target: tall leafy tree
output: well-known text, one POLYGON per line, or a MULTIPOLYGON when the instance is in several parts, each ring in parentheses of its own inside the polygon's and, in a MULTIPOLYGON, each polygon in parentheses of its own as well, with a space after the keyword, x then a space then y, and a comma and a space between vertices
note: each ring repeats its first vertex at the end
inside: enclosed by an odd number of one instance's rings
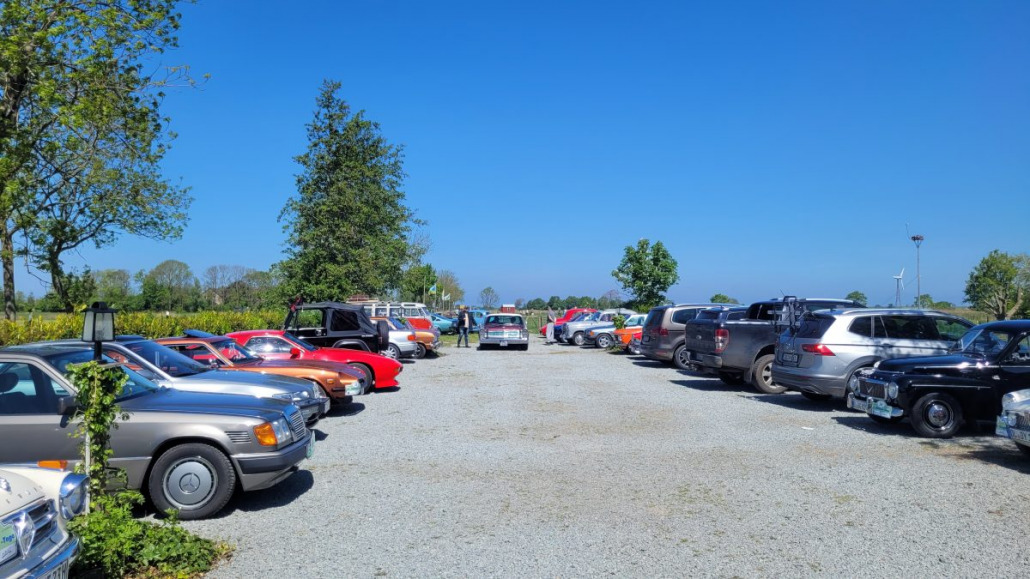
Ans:
POLYGON ((721 293, 717 293, 710 297, 710 303, 733 304, 739 304, 739 301, 725 294, 721 293))
POLYGON ((479 297, 481 306, 487 309, 491 309, 496 306, 499 300, 499 296, 493 288, 488 286, 481 291, 479 297))
POLYGON ((525 305, 526 309, 535 310, 543 310, 547 308, 547 303, 541 298, 533 298, 525 305))
MULTIPOLYGON (((116 181, 129 187, 135 198, 162 182, 155 168, 163 155, 164 123, 158 112, 162 88, 177 77, 188 79, 183 69, 163 69, 153 66, 153 57, 176 45, 180 14, 175 12, 176 0, 6 0, 0 4, 0 263, 3 269, 4 312, 8 320, 14 316, 14 238, 21 233, 34 233, 26 239, 42 252, 29 255, 35 263, 49 270, 56 289, 63 292, 59 256, 55 264, 52 253, 73 249, 82 239, 106 244, 111 232, 90 226, 93 219, 70 207, 85 194, 87 205, 94 194, 116 181), (81 217, 67 231, 60 220, 74 213, 81 217), (45 246, 54 235, 60 241, 54 249, 45 246), (32 230, 41 222, 41 231, 32 230)), ((97 204, 112 208, 110 198, 97 204)), ((124 222, 112 229, 126 229, 124 222)), ((130 211, 124 203, 113 204, 130 211)))
POLYGON ((969 275, 965 289, 966 299, 975 309, 989 314, 1000 320, 1007 319, 1019 311, 1024 302, 1027 290, 1030 285, 1030 257, 1025 254, 1013 255, 993 249, 974 269, 969 275))
POLYGON ((657 241, 652 245, 648 239, 640 239, 636 246, 627 246, 624 251, 624 255, 619 265, 612 273, 613 277, 622 284, 623 288, 635 296, 635 305, 637 309, 647 309, 663 303, 665 299, 665 292, 678 281, 677 263, 661 242, 657 241))
MULTIPOLYGON (((429 290, 438 284, 437 276, 433 267, 427 264, 409 267, 403 274, 400 287, 402 300, 420 301, 424 299, 430 299, 435 296, 429 294, 429 290)), ((437 287, 437 294, 439 294, 439 287, 437 287)))
POLYGON ((437 273, 437 280, 438 296, 441 300, 447 295, 447 302, 454 304, 463 302, 465 297, 463 289, 455 274, 449 270, 443 270, 437 273))
POLYGON ((339 96, 340 82, 325 81, 317 98, 314 118, 307 128, 308 150, 296 158, 302 170, 296 179, 297 195, 288 200, 280 215, 287 237, 286 258, 276 265, 284 295, 301 295, 308 300, 342 299, 356 293, 378 295, 399 286, 403 267, 410 259, 413 250, 409 238, 412 226, 419 223, 404 202, 405 196, 401 189, 404 178, 402 148, 391 144, 382 136, 379 124, 365 118, 363 110, 353 114, 347 103, 339 96))
POLYGON ((188 265, 183 262, 175 260, 165 260, 143 276, 142 285, 144 295, 146 299, 145 307, 149 309, 162 309, 175 311, 182 310, 194 310, 200 305, 201 289, 199 282, 188 265))
POLYGON ((868 305, 868 299, 866 295, 860 291, 856 290, 847 294, 844 298, 858 302, 864 306, 868 305))

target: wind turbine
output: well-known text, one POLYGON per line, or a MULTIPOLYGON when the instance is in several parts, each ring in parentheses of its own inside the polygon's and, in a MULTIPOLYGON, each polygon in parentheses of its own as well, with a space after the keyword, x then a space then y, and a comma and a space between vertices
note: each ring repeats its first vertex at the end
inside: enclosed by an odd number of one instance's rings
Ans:
POLYGON ((901 299, 901 293, 904 288, 903 276, 904 274, 904 267, 901 271, 897 276, 892 276, 896 281, 896 298, 894 306, 896 307, 900 307, 901 299))

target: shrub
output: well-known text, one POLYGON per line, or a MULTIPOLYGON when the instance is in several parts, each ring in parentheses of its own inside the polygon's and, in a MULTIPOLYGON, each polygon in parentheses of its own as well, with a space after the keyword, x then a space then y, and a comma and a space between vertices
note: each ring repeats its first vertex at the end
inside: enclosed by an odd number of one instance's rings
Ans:
POLYGON ((133 490, 92 498, 90 512, 70 521, 70 529, 80 537, 80 553, 74 564, 72 575, 100 571, 104 577, 120 577, 128 575, 187 577, 208 571, 219 558, 228 552, 228 546, 194 535, 183 529, 173 515, 157 523, 134 518, 132 511, 134 506, 143 503, 143 496, 133 490))

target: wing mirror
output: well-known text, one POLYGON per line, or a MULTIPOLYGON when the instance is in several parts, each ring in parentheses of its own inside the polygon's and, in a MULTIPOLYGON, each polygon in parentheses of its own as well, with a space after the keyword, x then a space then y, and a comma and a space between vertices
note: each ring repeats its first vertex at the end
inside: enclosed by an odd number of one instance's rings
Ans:
POLYGON ((60 415, 66 415, 71 413, 79 407, 75 396, 69 395, 58 397, 57 404, 57 410, 60 415))
POLYGON ((290 349, 289 353, 291 358, 295 358, 299 357, 301 352, 299 348, 294 347, 290 349))

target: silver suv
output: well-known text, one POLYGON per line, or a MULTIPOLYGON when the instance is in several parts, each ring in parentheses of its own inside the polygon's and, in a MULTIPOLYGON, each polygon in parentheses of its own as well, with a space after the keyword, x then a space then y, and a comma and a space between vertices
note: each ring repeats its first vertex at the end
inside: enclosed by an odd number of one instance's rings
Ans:
POLYGON ((845 397, 848 380, 858 369, 868 367, 883 359, 945 354, 973 324, 965 319, 937 311, 896 309, 852 309, 848 310, 821 310, 805 314, 794 328, 781 333, 776 346, 772 374, 773 382, 815 400, 845 397))

